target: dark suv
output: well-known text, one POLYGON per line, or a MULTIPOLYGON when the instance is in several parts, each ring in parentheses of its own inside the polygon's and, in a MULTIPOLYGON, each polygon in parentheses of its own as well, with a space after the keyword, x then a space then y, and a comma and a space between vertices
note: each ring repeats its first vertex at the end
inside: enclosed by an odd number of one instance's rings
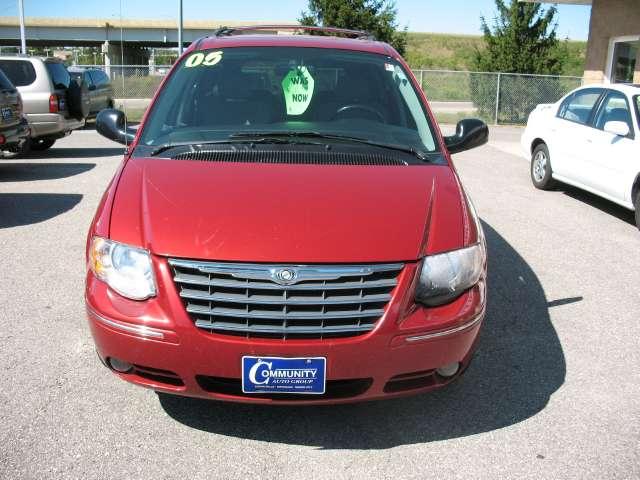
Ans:
POLYGON ((72 79, 76 81, 79 86, 86 84, 88 91, 90 101, 89 116, 95 116, 101 110, 105 108, 113 108, 114 104, 113 89, 108 75, 100 69, 76 67, 72 66, 67 69, 72 79))
POLYGON ((22 114, 22 100, 20 94, 16 88, 0 69, 0 151, 7 151, 12 152, 19 151, 22 147, 23 143, 28 139, 29 133, 28 123, 22 114))

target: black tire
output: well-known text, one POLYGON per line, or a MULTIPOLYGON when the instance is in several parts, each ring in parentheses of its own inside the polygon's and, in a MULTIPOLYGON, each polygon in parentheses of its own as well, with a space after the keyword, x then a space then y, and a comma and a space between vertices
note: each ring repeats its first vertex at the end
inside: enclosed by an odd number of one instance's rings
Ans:
POLYGON ((51 138, 36 138, 31 140, 29 146, 31 150, 36 151, 43 151, 49 149, 54 144, 56 140, 51 138))
POLYGON ((636 225, 640 230, 640 192, 638 192, 635 199, 634 203, 635 211, 635 219, 636 225))
POLYGON ((552 171, 549 152, 546 144, 542 143, 535 147, 532 153, 530 165, 530 172, 533 185, 537 188, 543 190, 549 190, 553 188, 556 183, 552 177, 552 171))
POLYGON ((85 119, 90 114, 90 98, 87 83, 83 81, 80 86, 76 81, 72 81, 67 90, 67 102, 70 115, 79 120, 85 119))

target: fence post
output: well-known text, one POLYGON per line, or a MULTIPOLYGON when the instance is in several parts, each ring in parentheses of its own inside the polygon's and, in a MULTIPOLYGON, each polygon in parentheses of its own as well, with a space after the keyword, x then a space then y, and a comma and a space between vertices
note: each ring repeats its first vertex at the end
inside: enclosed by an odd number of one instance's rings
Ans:
POLYGON ((500 95, 501 74, 502 73, 498 73, 497 81, 496 96, 495 118, 494 124, 498 126, 498 122, 500 95))
POLYGON ((424 91, 423 80, 424 69, 423 71, 421 68, 420 73, 420 88, 423 92, 424 91))

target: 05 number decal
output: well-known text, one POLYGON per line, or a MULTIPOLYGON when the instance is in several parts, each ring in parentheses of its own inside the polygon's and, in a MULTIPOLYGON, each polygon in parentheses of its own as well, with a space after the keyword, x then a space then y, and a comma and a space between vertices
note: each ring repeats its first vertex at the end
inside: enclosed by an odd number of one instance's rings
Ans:
POLYGON ((219 63, 222 59, 223 51, 214 51, 206 54, 199 52, 192 54, 185 62, 185 67, 190 68, 200 66, 213 66, 219 63))

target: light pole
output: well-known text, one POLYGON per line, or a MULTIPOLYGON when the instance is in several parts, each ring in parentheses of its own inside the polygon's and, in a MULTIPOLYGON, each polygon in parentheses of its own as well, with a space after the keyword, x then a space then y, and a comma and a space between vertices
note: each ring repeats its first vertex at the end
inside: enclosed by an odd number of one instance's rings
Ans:
POLYGON ((18 0, 19 20, 20 25, 21 45, 21 52, 23 55, 27 55, 26 45, 25 30, 24 19, 24 15, 23 0, 18 0))
POLYGON ((183 33, 183 1, 179 0, 179 12, 178 35, 178 52, 179 56, 181 56, 183 51, 183 43, 182 39, 183 33))

